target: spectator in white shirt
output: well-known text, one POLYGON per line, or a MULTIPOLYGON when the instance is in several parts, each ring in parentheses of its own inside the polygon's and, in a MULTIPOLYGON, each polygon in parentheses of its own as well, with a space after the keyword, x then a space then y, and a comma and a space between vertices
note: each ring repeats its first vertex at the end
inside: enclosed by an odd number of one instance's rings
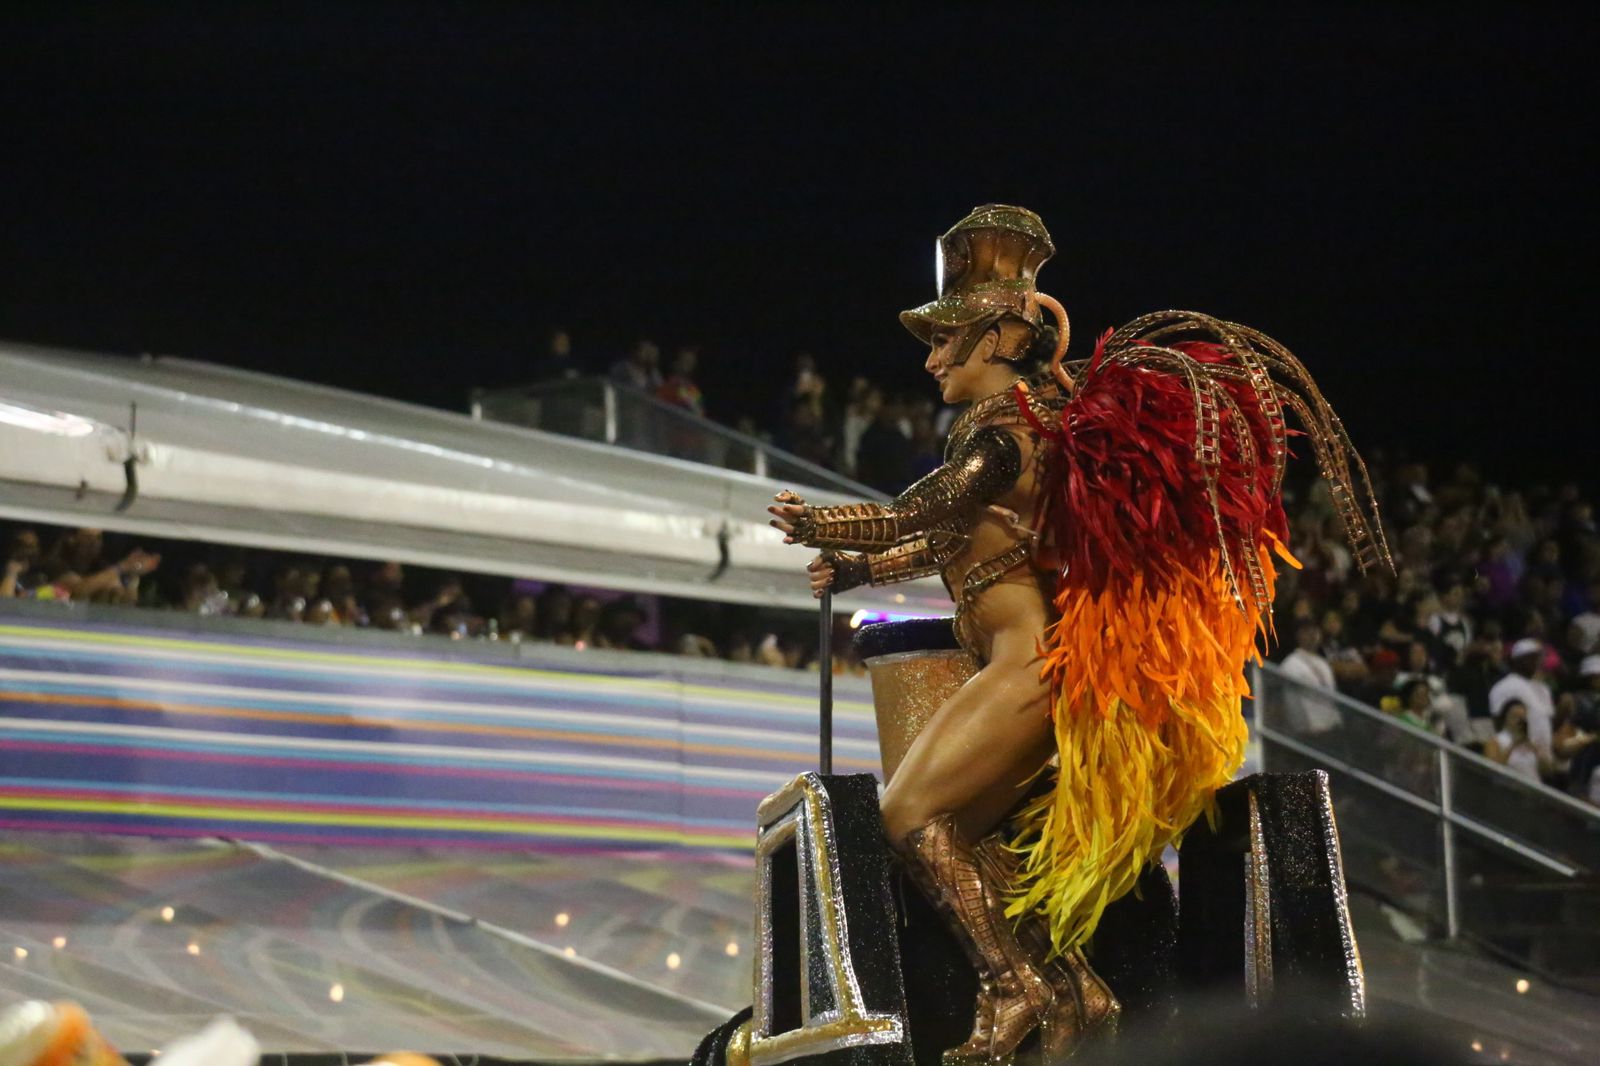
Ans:
POLYGON ((1515 773, 1535 783, 1542 783, 1542 773, 1549 765, 1547 758, 1541 756, 1530 740, 1528 708, 1519 698, 1507 699, 1497 717, 1498 732, 1486 744, 1485 755, 1515 773))
POLYGON ((1304 686, 1289 693, 1286 705, 1287 723, 1299 733, 1326 733, 1341 726, 1341 717, 1333 700, 1316 694, 1313 689, 1335 690, 1334 674, 1330 663, 1318 652, 1322 629, 1309 619, 1302 622, 1296 630, 1296 648, 1280 663, 1283 674, 1304 686))
POLYGON ((1552 734, 1554 714, 1554 703, 1550 688, 1534 676, 1545 650, 1542 640, 1524 637, 1513 644, 1509 657, 1511 671, 1489 690, 1490 711, 1498 718, 1503 707, 1512 700, 1520 700, 1526 708, 1527 731, 1529 740, 1540 758, 1548 762, 1552 760, 1552 734))
POLYGON ((1586 654, 1592 654, 1600 650, 1600 579, 1590 580, 1587 586, 1588 609, 1576 615, 1572 620, 1572 626, 1576 627, 1581 635, 1582 643, 1582 651, 1586 654))

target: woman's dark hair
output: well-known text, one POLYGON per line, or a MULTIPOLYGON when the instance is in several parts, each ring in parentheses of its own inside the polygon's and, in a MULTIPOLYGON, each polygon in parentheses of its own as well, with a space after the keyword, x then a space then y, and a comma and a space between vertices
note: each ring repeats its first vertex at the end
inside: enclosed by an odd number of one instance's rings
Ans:
POLYGON ((1523 700, 1513 698, 1504 702, 1494 716, 1494 725, 1497 732, 1505 729, 1509 716, 1510 710, 1515 706, 1521 706, 1526 713, 1526 705, 1523 700))
POLYGON ((1410 709, 1412 697, 1415 691, 1419 686, 1425 689, 1430 689, 1428 680, 1420 678, 1413 678, 1400 687, 1401 704, 1403 709, 1410 709))

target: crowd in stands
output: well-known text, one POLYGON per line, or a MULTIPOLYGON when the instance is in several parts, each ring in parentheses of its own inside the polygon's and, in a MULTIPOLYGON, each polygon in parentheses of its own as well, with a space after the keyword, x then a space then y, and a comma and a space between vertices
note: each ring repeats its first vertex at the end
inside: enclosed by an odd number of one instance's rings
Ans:
MULTIPOLYGON (((455 639, 550 643, 581 648, 666 652, 788 668, 812 666, 815 620, 810 614, 573 588, 562 584, 449 573, 388 562, 365 563, 179 541, 159 543, 159 553, 91 528, 45 530, 29 525, 0 526, 6 550, 0 597, 157 608, 204 616, 261 619, 315 626, 340 626, 455 639)), ((840 669, 861 669, 845 657, 840 669)))
MULTIPOLYGON (((842 474, 885 493, 893 493, 938 465, 942 457, 942 442, 956 411, 935 402, 931 386, 916 392, 893 392, 863 376, 853 376, 842 393, 832 388, 811 353, 797 353, 792 370, 772 396, 757 399, 758 405, 773 416, 758 418, 748 412, 733 420, 732 429, 763 440, 808 462, 842 474)), ((663 375, 661 349, 654 341, 642 339, 603 372, 611 385, 628 389, 699 416, 706 415, 705 396, 696 379, 700 350, 691 344, 677 348, 663 375)), ((602 370, 574 355, 570 335, 559 329, 551 334, 545 353, 534 362, 534 382, 572 380, 602 370)), ((644 427, 632 427, 631 433, 650 435, 654 449, 719 463, 717 456, 696 456, 685 445, 675 447, 668 430, 648 434, 644 427)), ((641 445, 625 426, 620 443, 641 445)))
MULTIPOLYGON (((1324 482, 1317 481, 1292 507, 1292 547, 1305 569, 1287 572, 1279 587, 1276 612, 1285 672, 1307 685, 1336 690, 1483 754, 1532 781, 1542 781, 1600 804, 1600 538, 1593 507, 1576 485, 1506 492, 1486 482, 1472 465, 1461 465, 1443 482, 1434 484, 1424 463, 1387 463, 1376 455, 1373 472, 1397 570, 1356 573, 1324 482)), ((1301 700, 1299 728, 1315 731, 1338 727, 1336 705, 1301 700)))

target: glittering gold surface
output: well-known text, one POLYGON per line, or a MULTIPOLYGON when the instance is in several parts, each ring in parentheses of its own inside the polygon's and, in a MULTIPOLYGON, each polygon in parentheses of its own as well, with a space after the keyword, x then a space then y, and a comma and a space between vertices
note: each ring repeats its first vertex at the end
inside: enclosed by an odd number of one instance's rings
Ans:
POLYGON ((880 551, 894 547, 917 534, 945 530, 952 549, 959 546, 959 535, 985 503, 1011 489, 1021 472, 1021 455, 1011 436, 1001 434, 980 435, 968 433, 957 448, 947 448, 945 463, 913 484, 888 504, 867 502, 807 508, 793 520, 795 540, 813 548, 880 551))
POLYGON ((907 652, 873 658, 867 661, 872 685, 884 779, 887 784, 911 744, 939 707, 977 672, 977 661, 966 651, 907 652))
POLYGON ((1272 885, 1265 834, 1256 792, 1252 790, 1248 794, 1249 849, 1244 857, 1245 889, 1245 980, 1247 1000, 1252 1008, 1264 1006, 1271 997, 1273 984, 1273 958, 1271 892, 1272 885))
POLYGON ((1055 247, 1041 218, 1030 210, 1009 205, 991 204, 978 207, 939 238, 937 249, 938 296, 933 302, 902 312, 899 320, 917 338, 927 344, 936 329, 968 327, 1009 315, 1019 317, 1032 324, 1038 321, 1038 309, 1030 298, 1035 289, 1038 270, 1055 254, 1055 247))
POLYGON ((750 1022, 747 1021, 736 1029, 730 1038, 726 1046, 724 1057, 725 1066, 749 1066, 750 1036, 750 1022))
MULTIPOLYGON (((805 833, 799 855, 803 898, 808 877, 816 907, 825 969, 836 1008, 813 1016, 806 982, 812 979, 805 956, 814 944, 805 926, 805 908, 801 910, 802 1027, 783 1033, 771 1033, 772 939, 777 933, 771 926, 770 902, 758 903, 753 1020, 739 1050, 752 1066, 772 1066, 804 1056, 818 1056, 850 1047, 903 1043, 906 1034, 900 1016, 869 1011, 865 1004, 852 953, 837 865, 839 860, 830 800, 816 773, 807 771, 762 801, 758 808, 757 860, 764 879, 770 879, 770 857, 777 848, 805 833), (789 814, 798 807, 803 808, 799 817, 789 814)), ((770 900, 770 883, 758 890, 758 899, 770 900)))

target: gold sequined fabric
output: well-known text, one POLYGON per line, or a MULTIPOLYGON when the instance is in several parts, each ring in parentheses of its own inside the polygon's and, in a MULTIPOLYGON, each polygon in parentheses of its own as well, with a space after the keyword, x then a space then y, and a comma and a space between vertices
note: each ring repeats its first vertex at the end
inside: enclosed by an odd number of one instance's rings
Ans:
POLYGON ((1050 578, 1036 569, 1033 530, 1041 503, 1046 454, 1033 423, 1049 427, 1058 420, 1065 399, 1049 379, 1036 379, 1021 394, 1025 415, 1014 387, 976 401, 954 422, 946 447, 946 463, 888 504, 863 503, 809 509, 795 524, 797 541, 828 551, 864 552, 840 557, 838 589, 854 587, 864 575, 872 585, 885 585, 939 572, 956 605, 955 630, 962 647, 982 659, 986 636, 972 618, 972 606, 983 592, 997 584, 1012 581, 1036 584, 1048 598, 1050 578), (985 508, 995 502, 1016 516, 1014 523, 1003 520, 985 508))
POLYGON ((968 435, 957 449, 947 450, 947 461, 887 504, 861 503, 810 508, 795 521, 795 539, 809 546, 824 549, 881 551, 923 534, 931 547, 949 548, 953 539, 976 511, 1010 487, 1020 471, 1020 457, 1015 441, 1005 434, 968 435))
MULTIPOLYGON (((1055 246, 1040 216, 1024 207, 989 203, 976 208, 939 238, 936 249, 937 295, 934 301, 900 313, 901 323, 923 343, 929 343, 938 329, 966 329, 1009 316, 1037 326, 1040 314, 1034 296, 1038 271, 1055 253, 1055 246)), ((975 328, 963 354, 951 362, 963 364, 971 343, 982 330, 975 328)))
POLYGON ((936 711, 977 672, 978 664, 969 652, 959 650, 901 652, 869 659, 866 664, 870 674, 884 782, 889 783, 909 748, 936 711))

